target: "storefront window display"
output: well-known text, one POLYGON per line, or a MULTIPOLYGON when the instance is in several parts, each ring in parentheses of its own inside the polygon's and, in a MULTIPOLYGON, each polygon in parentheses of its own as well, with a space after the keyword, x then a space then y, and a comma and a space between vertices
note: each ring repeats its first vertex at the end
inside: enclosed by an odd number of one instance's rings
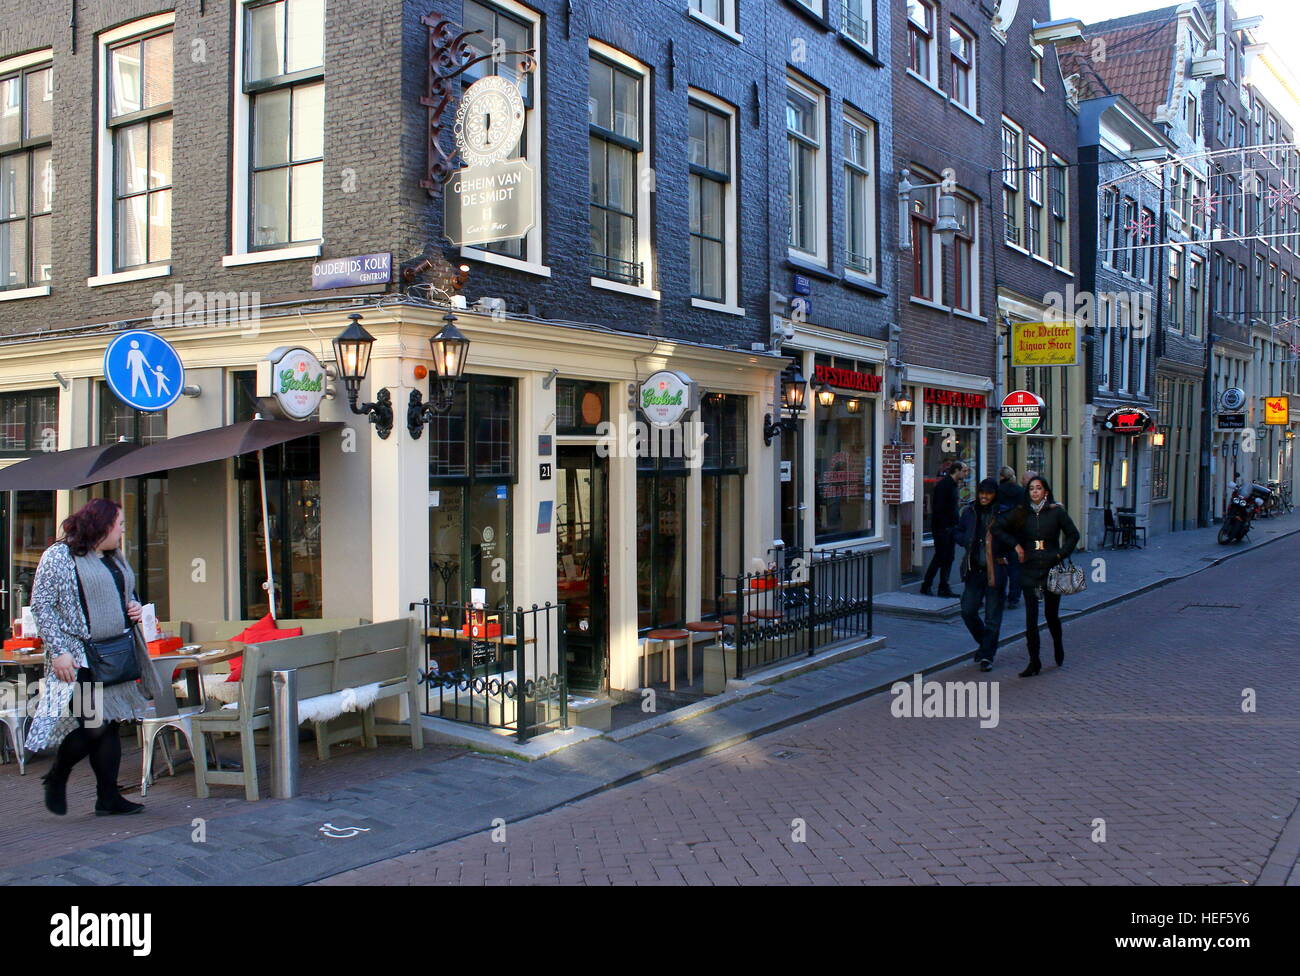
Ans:
POLYGON ((924 496, 923 527, 927 536, 931 533, 932 493, 940 477, 946 476, 953 463, 959 460, 969 466, 971 472, 960 487, 959 504, 963 506, 973 500, 982 467, 982 431, 981 418, 987 402, 984 394, 926 388, 924 408, 926 420, 920 461, 923 465, 924 496))
POLYGON ((57 449, 58 427, 58 390, 32 390, 0 394, 0 456, 22 456, 40 451, 57 449))
POLYGON ((747 468, 746 417, 746 397, 714 394, 705 398, 701 411, 706 437, 702 468, 702 550, 701 611, 707 618, 725 612, 721 595, 727 588, 724 579, 742 574, 743 504, 743 481, 747 468))
MULTIPOLYGON (((323 617, 319 437, 313 434, 264 451, 271 559, 276 581, 276 619, 318 618, 323 617)), ((235 460, 235 476, 238 487, 240 558, 240 613, 244 619, 261 618, 271 608, 265 589, 267 541, 264 536, 261 508, 258 456, 246 455, 235 460)), ((233 374, 236 423, 254 417, 255 372, 241 371, 233 374)))
POLYGON ((637 461, 637 576, 638 626, 642 630, 682 624, 684 620, 685 592, 685 521, 688 468, 685 461, 683 440, 679 432, 667 430, 649 439, 637 461))
MULTIPOLYGON (((832 387, 836 395, 830 406, 817 405, 815 417, 815 455, 814 462, 816 543, 822 543, 873 535, 875 531, 876 468, 874 462, 876 401, 859 390, 832 387)), ((850 380, 859 376, 875 379, 865 372, 844 370, 840 372, 819 373, 850 380)))
MULTIPOLYGON (((47 491, 0 492, 0 504, 4 510, 0 515, 0 530, 7 528, 0 543, 0 573, 5 573, 8 584, 7 605, 6 618, 16 617, 18 609, 29 604, 36 568, 43 553, 55 540, 57 532, 55 516, 55 493, 47 491), (8 560, 4 559, 4 548, 8 548, 8 560)), ((6 632, 11 619, 6 619, 1 629, 6 632)))
POLYGON ((437 602, 468 602, 472 588, 485 588, 488 607, 500 609, 512 608, 512 508, 515 470, 515 381, 473 375, 459 385, 450 411, 436 416, 430 427, 430 598, 437 602))

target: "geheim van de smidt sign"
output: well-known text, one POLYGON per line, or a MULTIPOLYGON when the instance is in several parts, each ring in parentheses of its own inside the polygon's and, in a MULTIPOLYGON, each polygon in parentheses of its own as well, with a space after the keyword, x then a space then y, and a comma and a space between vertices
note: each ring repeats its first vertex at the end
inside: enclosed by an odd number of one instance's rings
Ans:
POLYGON ((526 107, 518 87, 506 77, 489 75, 473 83, 462 97, 454 129, 455 142, 467 166, 450 174, 445 195, 445 234, 454 245, 475 245, 522 237, 534 227, 534 172, 528 161, 510 158, 524 132, 526 107))

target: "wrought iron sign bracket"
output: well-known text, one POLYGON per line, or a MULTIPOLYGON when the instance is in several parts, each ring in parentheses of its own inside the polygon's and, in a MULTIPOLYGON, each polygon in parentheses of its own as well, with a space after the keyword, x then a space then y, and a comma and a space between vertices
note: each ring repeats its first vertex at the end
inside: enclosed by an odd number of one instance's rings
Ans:
POLYGON ((419 101, 427 111, 427 141, 426 174, 420 185, 433 197, 441 191, 443 183, 455 168, 456 152, 444 149, 442 136, 448 124, 443 117, 453 97, 456 79, 470 68, 486 60, 500 59, 505 55, 521 56, 520 70, 526 74, 535 68, 535 49, 502 51, 479 54, 467 41, 472 35, 481 34, 481 30, 465 31, 446 17, 427 15, 420 20, 427 27, 427 53, 428 59, 426 92, 419 101))

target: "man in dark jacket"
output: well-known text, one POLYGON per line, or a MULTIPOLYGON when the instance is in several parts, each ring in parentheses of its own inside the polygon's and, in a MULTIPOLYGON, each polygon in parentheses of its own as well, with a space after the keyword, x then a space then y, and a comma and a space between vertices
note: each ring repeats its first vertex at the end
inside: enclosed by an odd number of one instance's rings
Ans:
MULTIPOLYGON (((1017 483, 1015 470, 1009 466, 1003 466, 999 471, 999 480, 997 486, 997 503, 1000 513, 1004 515, 1027 504, 1027 495, 1024 488, 1017 483)), ((1009 562, 1005 608, 1010 609, 1018 607, 1021 595, 1020 565, 1018 560, 1012 558, 1009 562)))
POLYGON ((954 461, 948 470, 938 481, 933 490, 931 504, 931 522, 934 551, 920 589, 921 595, 932 596, 931 585, 937 573, 939 579, 938 596, 950 598, 956 596, 949 587, 948 578, 955 554, 953 536, 959 515, 959 486, 970 470, 962 461, 954 461))
POLYGON ((960 574, 964 585, 961 604, 963 620, 977 643, 975 658, 982 671, 991 671, 999 640, 1009 560, 1014 558, 1015 540, 1004 528, 1001 518, 1005 511, 997 503, 998 484, 991 478, 980 482, 977 491, 977 500, 963 511, 954 540, 968 551, 962 561, 960 574))

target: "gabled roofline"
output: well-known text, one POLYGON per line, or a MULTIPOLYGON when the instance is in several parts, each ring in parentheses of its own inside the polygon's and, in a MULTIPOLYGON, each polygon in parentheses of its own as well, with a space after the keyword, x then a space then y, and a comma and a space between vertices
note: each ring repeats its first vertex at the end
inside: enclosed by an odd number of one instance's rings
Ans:
POLYGON ((1109 115, 1126 126, 1130 132, 1140 137, 1145 137, 1146 144, 1141 146, 1139 139, 1131 139, 1137 149, 1148 149, 1165 148, 1173 152, 1178 151, 1175 143, 1167 136, 1122 93, 1079 101, 1078 146, 1092 146, 1101 144, 1100 132, 1104 117, 1109 115))

